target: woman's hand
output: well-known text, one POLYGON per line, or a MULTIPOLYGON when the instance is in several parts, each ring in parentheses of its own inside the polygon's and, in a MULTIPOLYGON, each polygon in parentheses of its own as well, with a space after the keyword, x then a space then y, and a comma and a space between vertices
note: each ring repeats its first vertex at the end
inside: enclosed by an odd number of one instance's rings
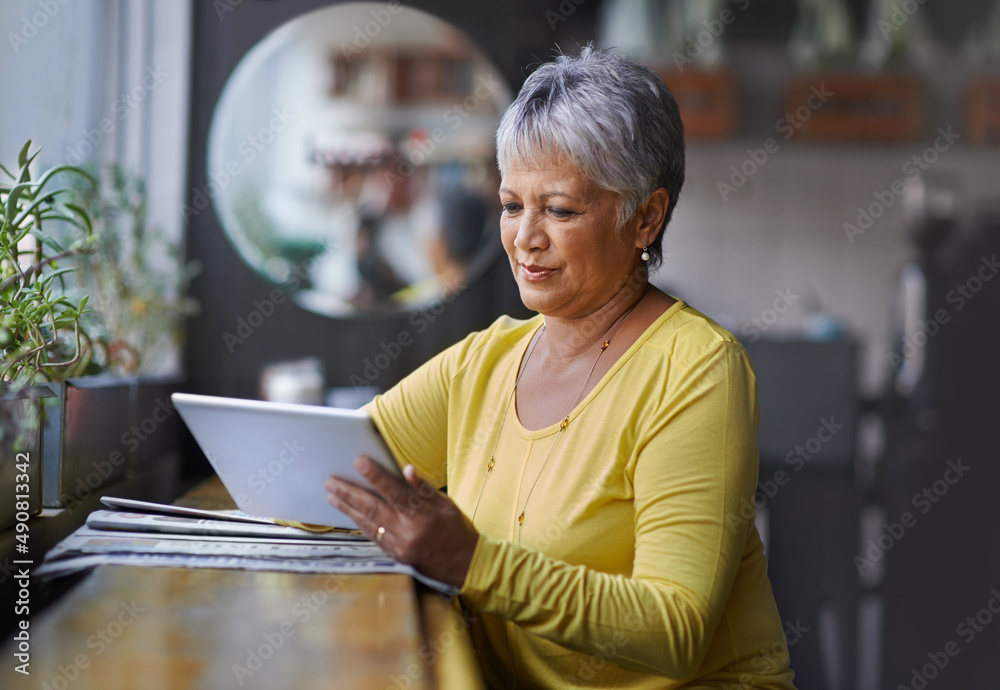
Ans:
POLYGON ((463 585, 478 539, 478 532, 454 502, 423 479, 411 464, 403 469, 406 484, 366 456, 361 456, 355 462, 355 469, 372 484, 373 489, 363 487, 339 477, 331 477, 326 483, 329 503, 352 518, 362 532, 379 544, 383 550, 398 561, 412 565, 425 575, 457 587, 463 585))

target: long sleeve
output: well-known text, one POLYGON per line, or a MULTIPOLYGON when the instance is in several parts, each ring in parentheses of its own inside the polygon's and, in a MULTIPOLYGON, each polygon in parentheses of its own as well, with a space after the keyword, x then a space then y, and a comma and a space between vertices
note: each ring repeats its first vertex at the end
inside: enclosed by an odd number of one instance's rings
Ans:
POLYGON ((630 468, 634 499, 635 558, 632 576, 615 575, 561 561, 507 541, 482 536, 461 595, 483 612, 509 619, 531 632, 586 654, 600 654, 627 668, 683 680, 698 671, 723 617, 747 539, 747 527, 727 528, 727 513, 736 514, 743 499, 752 502, 756 479, 756 443, 757 417, 755 380, 740 346, 724 342, 689 369, 675 385, 681 392, 656 416, 644 421, 651 429, 639 438, 642 446, 630 468))
POLYGON ((481 533, 460 598, 476 621, 471 629, 487 684, 503 687, 626 687, 630 688, 723 687, 726 683, 775 690, 792 689, 782 626, 768 582, 762 543, 746 507, 753 505, 757 468, 757 410, 755 378, 744 350, 731 334, 679 301, 641 336, 571 412, 567 428, 526 429, 517 418, 514 385, 518 366, 541 318, 524 321, 503 320, 448 349, 367 407, 400 463, 410 463, 449 494, 481 533))

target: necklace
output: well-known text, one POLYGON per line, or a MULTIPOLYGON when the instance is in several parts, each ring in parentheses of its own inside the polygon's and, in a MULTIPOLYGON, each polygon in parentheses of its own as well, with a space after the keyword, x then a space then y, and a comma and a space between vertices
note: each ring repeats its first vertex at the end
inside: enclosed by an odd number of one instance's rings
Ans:
MULTIPOLYGON (((569 426, 570 416, 583 396, 603 354, 607 349, 625 321, 642 299, 648 289, 648 284, 637 300, 622 316, 615 320, 606 332, 598 354, 566 417, 560 422, 558 431, 530 487, 517 519, 518 527, 518 543, 520 539, 520 530, 524 523, 526 507, 537 482, 544 470, 561 436, 569 426)), ((508 400, 490 459, 487 465, 487 469, 472 516, 473 523, 484 491, 496 462, 496 454, 518 385, 536 347, 543 335, 547 338, 546 327, 544 323, 532 343, 517 375, 508 400)))

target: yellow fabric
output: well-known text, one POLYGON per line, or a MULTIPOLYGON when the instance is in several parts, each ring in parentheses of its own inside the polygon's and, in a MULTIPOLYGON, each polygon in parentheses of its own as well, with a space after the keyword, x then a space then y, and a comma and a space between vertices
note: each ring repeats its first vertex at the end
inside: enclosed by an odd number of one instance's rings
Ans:
POLYGON ((449 493, 482 533, 460 597, 476 620, 472 630, 489 687, 753 688, 785 690, 792 687, 783 630, 767 577, 761 540, 746 507, 752 506, 757 477, 757 408, 755 379, 744 350, 727 331, 680 301, 650 327, 571 413, 568 429, 525 430, 511 405, 489 479, 483 482, 521 359, 542 318, 518 321, 504 317, 437 356, 367 407, 400 463, 410 463, 449 493), (519 529, 516 518, 523 509, 526 517, 519 529))

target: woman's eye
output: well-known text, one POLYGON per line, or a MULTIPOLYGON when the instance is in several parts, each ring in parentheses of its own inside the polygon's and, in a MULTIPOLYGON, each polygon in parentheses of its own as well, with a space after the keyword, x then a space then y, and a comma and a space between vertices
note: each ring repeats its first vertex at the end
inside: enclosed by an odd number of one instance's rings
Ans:
POLYGON ((556 217, 561 219, 568 218, 576 214, 574 212, 566 209, 558 208, 550 208, 550 213, 556 217))
POLYGON ((504 213, 509 214, 513 213, 521 209, 520 204, 511 202, 502 205, 502 209, 504 213))

